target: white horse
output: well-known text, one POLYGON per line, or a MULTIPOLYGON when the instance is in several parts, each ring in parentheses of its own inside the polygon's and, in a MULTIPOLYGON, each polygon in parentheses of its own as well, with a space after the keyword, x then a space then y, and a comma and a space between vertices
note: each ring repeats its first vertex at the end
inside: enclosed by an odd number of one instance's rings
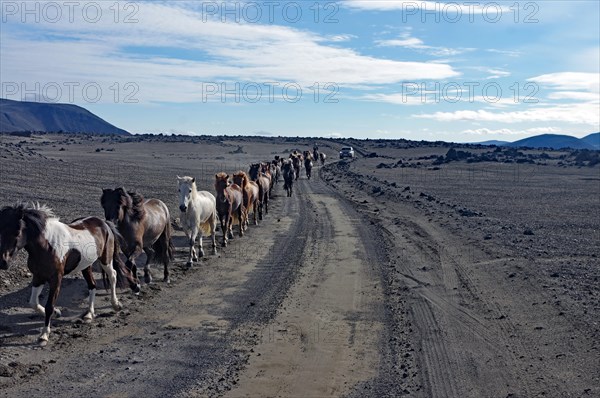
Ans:
POLYGON ((216 200, 212 193, 205 191, 198 191, 195 182, 195 178, 187 176, 181 177, 178 176, 179 200, 179 206, 181 213, 180 220, 182 226, 189 241, 190 251, 187 266, 191 267, 194 261, 199 261, 194 246, 197 236, 199 241, 200 257, 205 255, 203 248, 203 236, 211 236, 212 240, 213 254, 217 255, 216 242, 216 231, 217 223, 216 200))

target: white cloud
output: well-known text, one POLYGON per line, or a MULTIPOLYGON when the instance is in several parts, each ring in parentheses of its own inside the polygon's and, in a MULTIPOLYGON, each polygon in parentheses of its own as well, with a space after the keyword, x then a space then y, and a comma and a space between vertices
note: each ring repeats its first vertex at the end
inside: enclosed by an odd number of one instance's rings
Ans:
POLYGON ((591 92, 571 91, 556 91, 548 95, 548 98, 554 100, 561 100, 566 99, 580 101, 600 102, 600 94, 591 92))
POLYGON ((498 136, 512 136, 528 134, 533 134, 560 133, 561 129, 554 127, 540 127, 538 128, 531 128, 520 130, 515 130, 506 128, 498 129, 481 128, 475 129, 468 129, 461 132, 463 134, 475 135, 498 136))
POLYGON ((461 121, 471 121, 513 123, 538 122, 561 122, 577 124, 587 124, 597 130, 600 123, 600 118, 598 105, 593 103, 578 103, 574 104, 563 104, 559 105, 534 107, 530 109, 518 111, 500 112, 492 112, 484 110, 463 110, 452 112, 438 112, 430 114, 416 114, 412 117, 424 119, 430 119, 444 122, 461 121))
POLYGON ((488 69, 487 72, 490 73, 490 76, 486 77, 486 79, 498 79, 503 77, 507 77, 511 75, 511 73, 507 71, 499 69, 488 69))
POLYGON ((505 55, 509 57, 518 57, 522 55, 522 52, 514 50, 508 50, 490 49, 486 49, 487 52, 495 53, 505 55))
POLYGON ((400 34, 400 38, 394 39, 380 40, 376 41, 376 44, 381 47, 401 47, 415 50, 427 53, 428 54, 436 56, 445 56, 445 57, 458 55, 467 52, 476 50, 472 48, 454 48, 440 47, 427 45, 420 39, 410 35, 409 31, 400 34))
MULTIPOLYGON (((412 12, 412 10, 419 10, 442 13, 454 14, 458 11, 464 14, 472 14, 476 13, 480 14, 486 11, 486 3, 472 2, 444 2, 424 0, 346 0, 341 3, 349 7, 358 9, 367 10, 387 11, 400 10, 407 12, 412 12)), ((491 6, 487 4, 492 19, 493 15, 493 11, 497 9, 503 12, 510 10, 506 7, 501 6, 494 2, 491 6)))
POLYGON ((531 81, 561 90, 584 90, 596 93, 600 92, 600 75, 596 73, 572 72, 562 72, 556 73, 546 74, 527 79, 531 81))
MULTIPOLYGON (((363 55, 353 49, 325 45, 327 41, 341 42, 350 38, 348 34, 328 37, 286 26, 222 22, 211 18, 206 18, 187 3, 139 3, 138 22, 133 24, 116 24, 110 19, 93 24, 82 21, 36 24, 25 34, 22 29, 11 30, 11 22, 3 24, 3 36, 0 46, 3 56, 1 68, 3 81, 30 82, 96 81, 108 87, 115 82, 136 82, 140 88, 138 97, 142 102, 153 101, 178 102, 197 101, 202 98, 202 82, 293 82, 307 88, 317 82, 331 82, 347 86, 390 84, 408 80, 444 79, 460 75, 450 65, 441 63, 396 61, 363 55)), ((110 16, 109 3, 101 3, 110 16)))

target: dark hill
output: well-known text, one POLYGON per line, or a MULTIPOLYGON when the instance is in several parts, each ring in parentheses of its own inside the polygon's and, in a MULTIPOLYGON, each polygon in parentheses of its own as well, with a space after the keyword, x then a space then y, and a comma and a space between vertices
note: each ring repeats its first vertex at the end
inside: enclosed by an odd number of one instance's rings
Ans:
POLYGON ((68 104, 15 101, 0 98, 0 133, 27 132, 39 132, 54 133, 58 132, 69 133, 78 133, 108 135, 108 134, 129 135, 127 131, 118 128, 83 108, 76 105, 68 104))
POLYGON ((510 143, 504 145, 511 147, 522 147, 545 148, 559 149, 563 148, 582 149, 595 149, 592 144, 587 143, 587 142, 572 136, 564 135, 545 134, 541 135, 530 137, 510 143))

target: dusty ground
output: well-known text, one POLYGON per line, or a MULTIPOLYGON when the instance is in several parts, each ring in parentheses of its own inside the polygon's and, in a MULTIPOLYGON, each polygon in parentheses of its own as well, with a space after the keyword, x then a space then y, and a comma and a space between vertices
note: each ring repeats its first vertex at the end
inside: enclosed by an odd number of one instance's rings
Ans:
MULTIPOLYGON (((512 397, 592 397, 600 395, 599 269, 600 241, 600 168, 559 165, 559 159, 538 164, 454 162, 435 166, 429 156, 446 154, 447 146, 353 141, 360 154, 356 160, 330 163, 308 182, 303 175, 293 198, 286 198, 280 184, 265 222, 192 270, 184 270, 185 246, 182 231, 176 233, 177 256, 171 286, 160 283, 144 286, 139 298, 122 290, 123 312, 111 312, 106 293, 99 293, 97 318, 90 326, 77 320, 85 308, 86 288, 80 275, 66 279, 59 301, 64 317, 55 321, 49 345, 41 349, 35 342, 43 321, 27 307, 29 281, 22 253, 10 271, 0 273, 0 396, 19 397, 53 394, 69 397, 92 396, 136 396, 321 397, 325 396, 512 397)), ((50 204, 64 220, 102 212, 99 203, 101 188, 121 185, 164 200, 177 218, 175 175, 195 175, 202 189, 211 190, 215 172, 247 169, 248 163, 312 147, 313 140, 271 138, 192 139, 179 143, 165 138, 121 140, 51 136, 24 138, 0 136, 0 206, 19 200, 37 200, 50 204)), ((333 161, 344 142, 320 140, 319 145, 333 161)))

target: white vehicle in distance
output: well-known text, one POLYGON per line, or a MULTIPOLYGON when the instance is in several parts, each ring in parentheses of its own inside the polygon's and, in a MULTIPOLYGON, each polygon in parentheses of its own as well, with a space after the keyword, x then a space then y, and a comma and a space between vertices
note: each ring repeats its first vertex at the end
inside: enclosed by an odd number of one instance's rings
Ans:
POLYGON ((354 158, 355 154, 354 149, 351 147, 343 147, 339 152, 339 158, 342 159, 347 157, 350 158, 354 158))

